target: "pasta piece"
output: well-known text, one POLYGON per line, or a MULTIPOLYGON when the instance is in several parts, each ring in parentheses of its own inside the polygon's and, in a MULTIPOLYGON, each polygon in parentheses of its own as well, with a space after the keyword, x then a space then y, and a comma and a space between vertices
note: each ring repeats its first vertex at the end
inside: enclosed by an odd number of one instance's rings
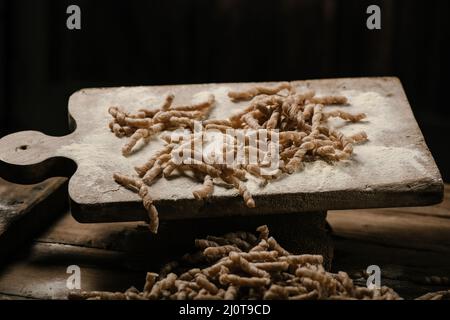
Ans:
POLYGON ((271 95, 276 94, 281 91, 285 89, 291 89, 291 85, 286 82, 285 82, 273 87, 256 86, 244 91, 229 91, 228 96, 234 101, 236 101, 249 100, 258 95, 262 94, 266 94, 271 95))
POLYGON ((213 194, 214 188, 212 176, 206 175, 204 179, 204 182, 202 186, 198 188, 196 188, 193 192, 194 197, 198 200, 201 200, 209 197, 213 194))

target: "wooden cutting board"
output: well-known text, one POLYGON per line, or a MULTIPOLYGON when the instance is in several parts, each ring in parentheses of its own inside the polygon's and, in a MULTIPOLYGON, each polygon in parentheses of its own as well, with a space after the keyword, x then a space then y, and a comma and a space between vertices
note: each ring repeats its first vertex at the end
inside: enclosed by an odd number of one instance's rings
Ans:
MULTIPOLYGON (((300 91, 309 88, 316 90, 317 95, 340 94, 348 97, 350 106, 339 107, 351 112, 365 112, 368 120, 351 125, 337 119, 331 124, 346 134, 363 130, 367 132, 370 141, 354 147, 354 154, 351 160, 332 164, 319 161, 307 164, 304 170, 272 182, 261 188, 254 180, 246 183, 254 196, 257 208, 252 209, 245 207, 241 198, 235 190, 216 187, 212 198, 207 201, 196 201, 190 191, 197 183, 187 178, 161 179, 151 187, 152 196, 160 213, 160 219, 182 219, 187 218, 297 212, 378 207, 415 206, 428 205, 440 202, 443 196, 443 185, 441 177, 413 115, 400 82, 397 78, 351 78, 301 81, 292 82, 300 91)), ((71 134, 61 137, 50 137, 39 132, 29 131, 15 133, 0 139, 0 176, 10 180, 23 183, 36 182, 55 175, 72 175, 69 184, 69 191, 74 217, 83 222, 125 221, 142 220, 147 216, 138 196, 116 184, 111 175, 116 172, 132 175, 134 166, 144 163, 163 143, 157 138, 128 158, 121 156, 121 147, 127 140, 115 137, 108 128, 110 117, 107 111, 111 105, 120 105, 129 111, 158 104, 166 93, 175 93, 175 104, 188 103, 210 92, 214 94, 217 102, 210 118, 224 118, 243 108, 247 102, 233 103, 228 99, 227 92, 232 89, 242 90, 255 84, 249 83, 215 84, 106 88, 84 89, 73 94, 69 101, 69 110, 75 130, 71 134)))
POLYGON ((35 236, 47 226, 57 216, 63 214, 67 206, 67 191, 65 178, 53 178, 37 184, 25 186, 10 183, 0 178, 0 267, 9 258, 11 258, 16 249, 25 242, 35 236))

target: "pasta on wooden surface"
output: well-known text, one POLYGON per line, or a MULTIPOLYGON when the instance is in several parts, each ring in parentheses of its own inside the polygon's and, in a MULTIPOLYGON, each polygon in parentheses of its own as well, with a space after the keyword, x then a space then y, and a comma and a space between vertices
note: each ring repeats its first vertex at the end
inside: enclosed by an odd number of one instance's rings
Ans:
MULTIPOLYGON (((148 143, 151 137, 162 131, 169 132, 178 129, 188 130, 191 134, 185 135, 174 142, 168 134, 160 137, 166 144, 144 163, 135 167, 140 183, 150 186, 162 177, 168 178, 177 174, 193 176, 204 183, 191 191, 195 199, 203 200, 213 196, 215 184, 232 186, 242 196, 245 205, 250 208, 256 208, 256 202, 246 184, 247 176, 254 176, 262 187, 272 180, 280 178, 284 174, 293 174, 304 167, 305 162, 320 159, 330 162, 349 159, 353 152, 353 144, 363 142, 369 139, 363 131, 348 137, 336 129, 329 126, 328 119, 338 117, 351 122, 357 122, 366 118, 364 113, 352 114, 342 110, 325 111, 327 105, 343 105, 348 103, 347 98, 342 96, 317 96, 313 89, 297 93, 290 83, 284 82, 272 87, 257 86, 241 91, 229 91, 228 96, 234 101, 249 101, 249 105, 227 119, 208 119, 209 114, 215 103, 215 96, 209 93, 203 101, 187 105, 174 105, 174 94, 167 94, 161 104, 153 109, 141 109, 133 114, 115 106, 110 107, 108 111, 113 118, 109 125, 110 130, 119 138, 129 137, 121 152, 125 157, 137 151, 138 142, 148 143), (196 144, 205 142, 208 130, 220 133, 213 139, 225 141, 222 149, 199 153, 195 148, 196 144), (229 155, 235 160, 240 156, 244 158, 245 162, 226 163, 229 155), (201 133, 194 131, 195 121, 200 121, 201 133), (265 132, 264 138, 253 139, 261 132, 265 132), (274 159, 278 159, 276 168, 270 167, 274 159), (239 134, 243 133, 245 138, 240 142, 239 134), (240 133, 235 135, 230 134, 230 131, 240 133), (181 155, 184 161, 178 161, 181 155)), ((156 221, 157 211, 146 195, 146 206, 152 221, 156 221)), ((154 222, 152 230, 156 232, 154 222)))

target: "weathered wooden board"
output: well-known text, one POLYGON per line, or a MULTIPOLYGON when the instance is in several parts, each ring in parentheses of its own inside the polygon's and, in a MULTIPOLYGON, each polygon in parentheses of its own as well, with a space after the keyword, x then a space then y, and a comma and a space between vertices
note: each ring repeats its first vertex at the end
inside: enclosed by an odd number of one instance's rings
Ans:
MULTIPOLYGON (((367 121, 349 125, 340 120, 331 120, 333 125, 346 133, 365 130, 369 137, 369 142, 355 147, 353 159, 335 164, 328 164, 322 161, 307 164, 305 170, 260 187, 255 180, 248 183, 258 208, 248 209, 235 191, 217 187, 213 197, 206 202, 197 201, 192 197, 191 188, 198 184, 185 177, 169 180, 161 179, 151 187, 153 197, 160 213, 160 219, 177 219, 203 217, 317 211, 340 209, 429 205, 441 201, 443 192, 443 184, 438 170, 417 125, 399 80, 395 78, 355 78, 302 81, 292 82, 299 90, 310 88, 315 89, 318 95, 329 94, 343 94, 349 98, 350 106, 342 107, 351 112, 365 112, 368 116, 367 121)), ((72 202, 72 212, 78 220, 86 222, 143 220, 146 215, 138 196, 117 185, 111 177, 114 172, 132 174, 134 166, 145 162, 162 143, 156 138, 138 152, 127 158, 121 156, 121 148, 125 141, 117 138, 109 131, 107 124, 110 118, 107 111, 110 105, 121 105, 130 110, 159 103, 167 92, 175 93, 175 104, 187 103, 209 92, 215 94, 217 103, 210 117, 215 118, 227 117, 245 106, 245 103, 233 104, 226 95, 230 89, 243 89, 253 84, 234 83, 230 84, 217 84, 85 89, 72 94, 69 103, 69 111, 76 123, 76 129, 72 134, 62 137, 50 137, 38 132, 21 132, 10 135, 0 140, 0 175, 15 181, 30 182, 56 175, 69 175, 76 170, 69 183, 69 191, 72 202)))
MULTIPOLYGON (((9 296, 42 299, 66 299, 69 292, 66 284, 67 280, 70 275, 67 271, 68 266, 74 264, 79 265, 81 269, 81 289, 88 291, 93 290, 116 291, 125 291, 132 286, 142 289, 145 271, 133 272, 129 270, 125 273, 123 269, 112 269, 93 267, 83 265, 75 258, 69 258, 63 263, 44 263, 44 261, 35 262, 21 261, 12 264, 5 269, 0 276, 0 292, 9 296)), ((92 254, 92 250, 80 248, 88 256, 92 254)))
MULTIPOLYGON (((326 212, 312 212, 308 213, 285 214, 281 220, 277 214, 259 216, 237 217, 232 219, 228 217, 195 219, 171 220, 162 222, 157 235, 151 234, 145 224, 134 222, 81 224, 75 221, 71 215, 66 215, 44 234, 39 237, 39 241, 47 243, 55 243, 73 246, 79 246, 133 253, 141 257, 149 267, 159 268, 161 263, 182 255, 192 250, 195 239, 204 238, 208 235, 220 235, 238 230, 254 232, 258 226, 266 224, 269 228, 272 236, 281 241, 286 249, 297 254, 306 253, 315 253, 323 256, 327 267, 331 265, 333 254, 333 246, 330 234, 326 226, 326 212)), ((134 264, 133 259, 123 259, 124 264, 134 264)))
POLYGON ((65 178, 53 178, 38 184, 26 186, 9 183, 0 178, 0 265, 21 245, 27 240, 29 240, 50 223, 53 218, 62 213, 67 205, 67 187, 65 178))
MULTIPOLYGON (((65 213, 59 221, 51 226, 47 232, 36 239, 33 246, 0 272, 0 299, 19 299, 23 298, 62 299, 67 297, 66 281, 68 276, 66 270, 69 265, 78 265, 81 269, 81 284, 83 290, 98 290, 123 291, 132 285, 142 289, 146 271, 157 271, 162 261, 159 256, 159 252, 166 251, 172 255, 170 259, 177 259, 179 254, 169 250, 165 247, 156 249, 153 236, 136 222, 97 224, 78 224, 69 213, 65 213)), ((450 186, 446 185, 446 198, 441 205, 421 208, 383 209, 370 210, 334 211, 328 213, 330 224, 334 231, 335 255, 333 262, 333 271, 346 271, 353 277, 371 265, 375 264, 381 267, 381 284, 394 288, 403 298, 414 298, 427 292, 448 289, 448 286, 437 286, 424 282, 426 276, 449 276, 450 254, 450 186), (433 230, 438 232, 433 233, 428 229, 434 225, 433 230), (436 216, 436 211, 442 214, 436 216), (405 226, 407 219, 410 223, 405 226)), ((357 284, 365 286, 365 280, 361 279, 357 284)), ((166 232, 162 233, 158 236, 166 236, 166 232)))
POLYGON ((375 209, 363 209, 356 211, 350 210, 334 211, 330 211, 328 215, 328 221, 335 226, 333 231, 349 239, 359 239, 364 237, 365 241, 384 242, 392 246, 407 248, 412 248, 429 252, 440 252, 448 255, 450 252, 450 236, 449 232, 450 222, 450 217, 430 216, 422 213, 415 215, 410 212, 414 211, 409 209, 407 210, 375 209))

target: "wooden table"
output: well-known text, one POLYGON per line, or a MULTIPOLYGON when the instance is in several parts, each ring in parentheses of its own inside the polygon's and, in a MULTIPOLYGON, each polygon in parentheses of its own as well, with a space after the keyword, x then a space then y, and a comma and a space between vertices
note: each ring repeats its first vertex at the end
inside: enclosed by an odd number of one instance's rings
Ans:
MULTIPOLYGON (((162 256, 164 248, 153 251, 154 241, 146 228, 135 222, 98 224, 78 224, 69 213, 65 213, 30 245, 19 251, 15 259, 3 267, 0 273, 0 299, 34 299, 65 298, 67 294, 66 281, 69 276, 66 272, 68 265, 77 265, 81 267, 82 290, 124 290, 133 285, 141 289, 146 270, 157 270, 158 265, 167 258, 162 256)), ((445 202, 431 207, 413 208, 334 211, 328 212, 328 220, 333 229, 335 248, 333 269, 347 271, 350 275, 360 272, 372 264, 380 265, 382 272, 382 285, 391 286, 405 298, 412 298, 429 291, 441 290, 445 287, 426 284, 426 276, 450 276, 450 185, 445 185, 445 202)))

